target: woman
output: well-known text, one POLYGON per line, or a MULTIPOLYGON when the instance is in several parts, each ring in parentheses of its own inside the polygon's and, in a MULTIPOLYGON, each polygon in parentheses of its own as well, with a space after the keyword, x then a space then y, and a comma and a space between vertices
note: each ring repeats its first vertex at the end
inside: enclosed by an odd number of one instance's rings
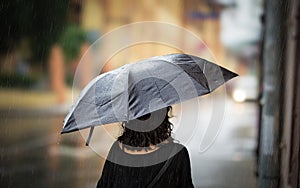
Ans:
POLYGON ((118 138, 111 148, 104 166, 101 178, 98 182, 97 187, 111 188, 116 187, 124 187, 128 188, 132 187, 136 188, 149 187, 178 187, 183 188, 193 187, 191 176, 191 172, 189 155, 187 149, 182 145, 174 142, 171 136, 172 125, 169 121, 169 113, 172 107, 168 107, 149 114, 147 114, 137 119, 122 124, 124 130, 122 135, 118 137, 118 138))

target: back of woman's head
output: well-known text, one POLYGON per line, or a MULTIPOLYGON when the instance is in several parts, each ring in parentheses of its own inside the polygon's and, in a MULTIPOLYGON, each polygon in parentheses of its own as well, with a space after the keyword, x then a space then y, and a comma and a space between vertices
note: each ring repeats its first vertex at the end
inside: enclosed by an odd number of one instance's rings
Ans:
POLYGON ((122 146, 126 147, 130 149, 134 146, 136 150, 140 150, 143 148, 159 144, 166 140, 172 141, 171 133, 173 126, 169 119, 169 114, 171 110, 171 106, 166 108, 167 109, 154 112, 153 113, 144 115, 134 120, 127 122, 122 123, 123 130, 123 134, 118 137, 118 141, 122 143, 122 146), (151 121, 150 117, 155 115, 151 121), (157 119, 161 119, 161 121, 156 121, 157 119), (138 128, 146 128, 143 130, 138 128), (157 113, 161 113, 158 116, 157 113))

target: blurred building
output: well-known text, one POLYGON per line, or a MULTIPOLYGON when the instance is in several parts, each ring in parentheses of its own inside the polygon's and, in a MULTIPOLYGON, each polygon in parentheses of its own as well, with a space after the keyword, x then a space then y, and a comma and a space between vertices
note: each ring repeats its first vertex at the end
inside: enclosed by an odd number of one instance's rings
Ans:
POLYGON ((299 135, 300 131, 299 112, 300 107, 299 76, 300 65, 299 60, 300 42, 299 38, 300 24, 299 20, 300 8, 298 0, 280 1, 266 0, 264 8, 265 13, 262 19, 264 23, 263 34, 263 40, 261 58, 262 65, 261 94, 260 103, 261 107, 260 124, 259 167, 258 165, 259 187, 290 187, 295 188, 300 186, 299 179, 299 171, 300 167, 299 154, 299 135))
MULTIPOLYGON (((82 5, 82 17, 81 24, 84 29, 98 31, 103 34, 124 25, 137 22, 150 21, 154 21, 163 22, 180 26, 185 28, 193 32, 203 40, 207 47, 202 44, 192 44, 192 47, 201 54, 201 50, 204 48, 209 48, 214 54, 219 64, 226 64, 223 60, 224 54, 224 48, 220 40, 220 9, 218 5, 214 3, 210 3, 206 1, 198 1, 192 0, 184 1, 176 0, 172 1, 168 0, 158 1, 136 1, 138 0, 120 1, 114 0, 110 1, 104 0, 100 1, 94 0, 85 0, 82 5)), ((168 46, 143 44, 132 48, 132 54, 136 57, 131 59, 139 59, 155 55, 160 55, 172 52, 179 52, 173 49, 168 49, 168 46), (140 49, 138 54, 136 53, 137 49, 140 49)), ((155 31, 150 31, 156 35, 160 35, 160 33, 155 33, 155 31)), ((143 33, 135 33, 139 35, 143 33)))

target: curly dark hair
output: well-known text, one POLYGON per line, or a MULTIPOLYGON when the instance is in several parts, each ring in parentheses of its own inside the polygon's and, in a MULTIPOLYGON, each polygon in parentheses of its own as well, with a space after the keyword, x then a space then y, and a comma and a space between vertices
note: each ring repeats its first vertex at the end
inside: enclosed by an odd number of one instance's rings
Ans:
MULTIPOLYGON (((171 106, 167 107, 167 112, 165 117, 162 123, 156 128, 150 131, 146 132, 139 132, 131 129, 126 126, 126 123, 122 123, 123 130, 123 134, 116 139, 122 144, 123 150, 125 146, 127 148, 125 149, 136 150, 142 150, 144 147, 147 151, 147 147, 151 145, 155 145, 159 144, 168 139, 169 142, 173 142, 173 138, 171 136, 171 132, 173 128, 173 124, 169 121, 170 116, 168 115, 172 108, 170 107, 171 106)), ((138 118, 137 119, 141 120, 145 120, 149 118, 152 114, 147 114, 138 118)))

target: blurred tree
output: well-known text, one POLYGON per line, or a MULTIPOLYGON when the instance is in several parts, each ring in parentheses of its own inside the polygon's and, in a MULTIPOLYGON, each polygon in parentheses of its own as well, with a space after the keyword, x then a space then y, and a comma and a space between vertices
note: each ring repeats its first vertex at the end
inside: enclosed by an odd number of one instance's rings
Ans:
POLYGON ((58 39, 67 21, 68 0, 48 0, 44 1, 36 0, 27 1, 17 0, 2 0, 0 3, 0 42, 0 53, 3 54, 13 51, 19 43, 21 39, 25 37, 29 39, 31 50, 32 52, 31 63, 37 63, 46 62, 49 49, 58 39))
POLYGON ((74 25, 69 25, 67 26, 59 39, 59 46, 60 44, 64 52, 66 62, 69 63, 73 60, 77 58, 79 54, 80 49, 83 43, 87 42, 87 34, 80 26, 73 24, 74 25))

